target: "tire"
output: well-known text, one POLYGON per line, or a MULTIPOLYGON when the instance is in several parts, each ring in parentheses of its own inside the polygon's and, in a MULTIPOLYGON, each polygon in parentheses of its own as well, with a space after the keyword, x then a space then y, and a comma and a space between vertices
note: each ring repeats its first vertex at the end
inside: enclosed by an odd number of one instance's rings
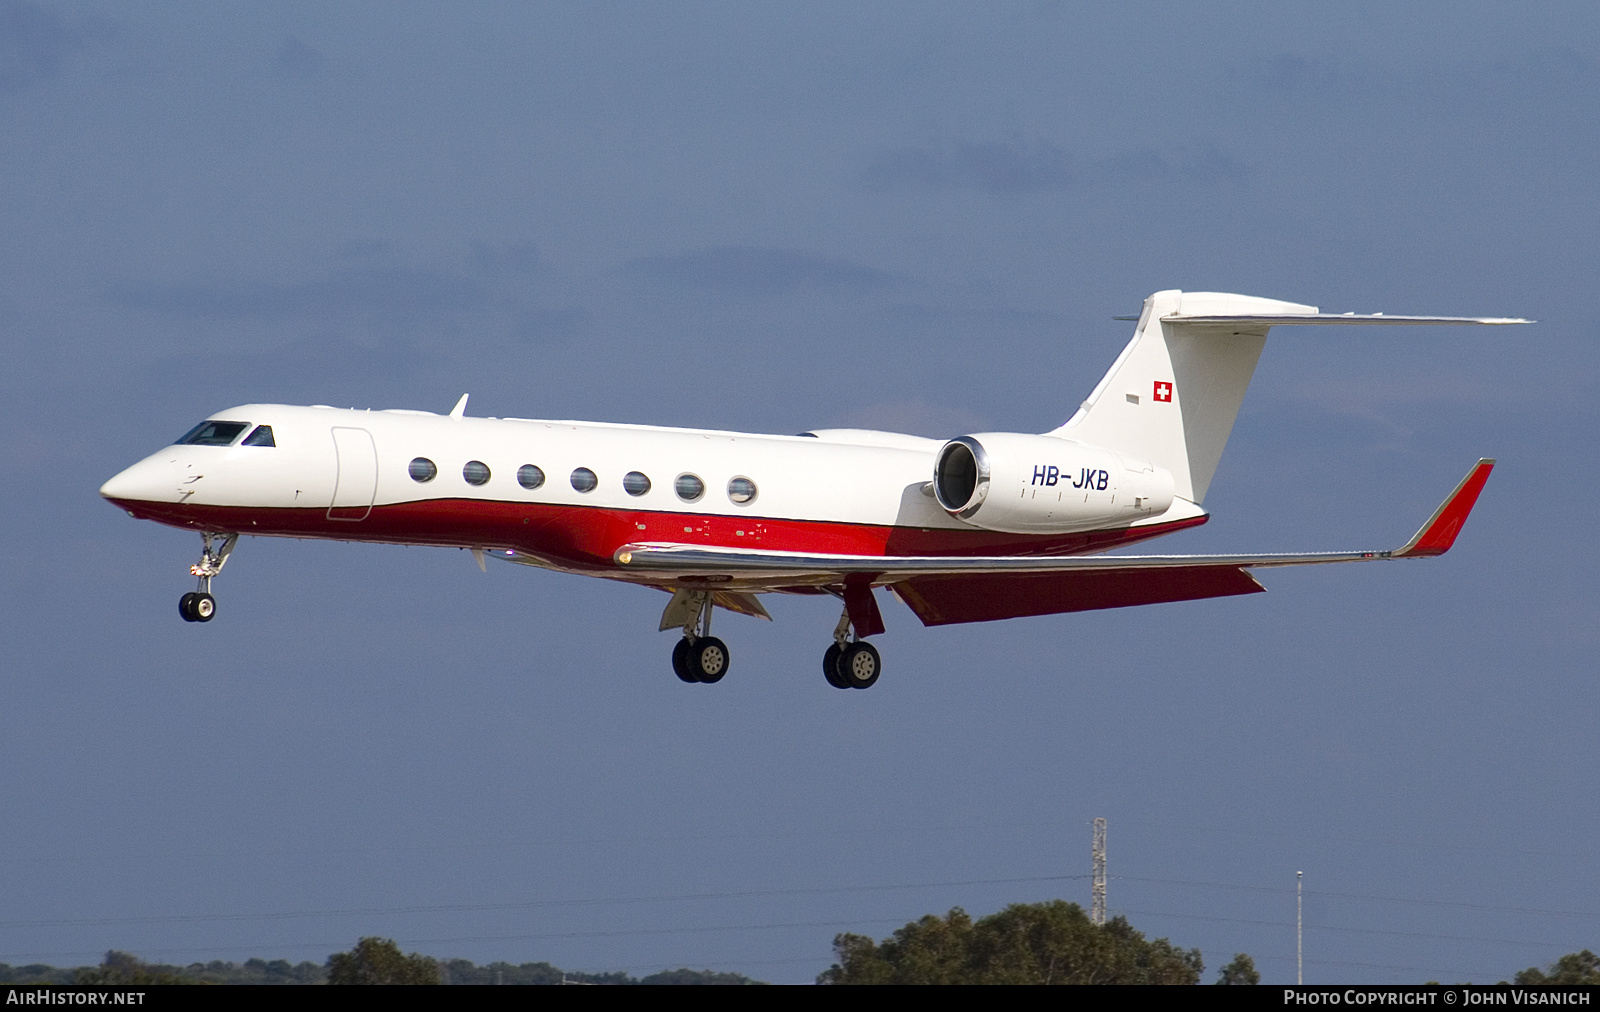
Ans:
POLYGON ((194 621, 203 622, 209 622, 214 618, 216 609, 215 599, 209 593, 197 593, 191 603, 191 610, 195 617, 194 621))
POLYGON ((839 669, 839 663, 842 652, 840 646, 836 643, 830 645, 824 655, 823 662, 823 672, 829 685, 839 689, 847 689, 851 687, 841 675, 839 669))
POLYGON ((841 654, 838 667, 841 679, 851 687, 861 689, 869 688, 876 683, 881 672, 881 659, 875 648, 865 641, 859 641, 849 645, 841 654))
POLYGON ((197 621, 193 611, 193 601, 198 595, 194 592, 191 592, 183 594, 178 605, 180 615, 184 621, 189 622, 197 621))
POLYGON ((700 680, 690 671, 688 656, 690 648, 690 644, 686 638, 680 638, 672 650, 672 666, 675 673, 681 680, 687 683, 696 683, 700 680))
POLYGON ((730 665, 729 653, 725 643, 714 637, 700 637, 689 647, 686 668, 696 676, 697 681, 710 684, 720 681, 726 674, 730 665))

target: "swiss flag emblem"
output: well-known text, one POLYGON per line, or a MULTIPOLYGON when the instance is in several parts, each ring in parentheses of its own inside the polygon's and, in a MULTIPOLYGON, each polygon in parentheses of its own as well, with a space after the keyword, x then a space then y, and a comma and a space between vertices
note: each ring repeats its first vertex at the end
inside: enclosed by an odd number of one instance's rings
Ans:
POLYGON ((1173 386, 1171 382, 1163 381, 1154 381, 1153 400, 1157 402, 1171 402, 1173 390, 1173 386))

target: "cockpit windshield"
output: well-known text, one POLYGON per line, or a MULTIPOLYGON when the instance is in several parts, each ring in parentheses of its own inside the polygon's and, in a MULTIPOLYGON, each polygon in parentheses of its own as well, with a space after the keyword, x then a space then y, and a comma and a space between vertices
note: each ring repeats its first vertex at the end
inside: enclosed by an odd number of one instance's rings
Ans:
POLYGON ((250 423, 216 420, 207 420, 196 426, 173 444, 176 445, 229 446, 244 431, 250 427, 250 423))
POLYGON ((259 425, 244 440, 240 445, 244 446, 267 447, 275 447, 275 440, 271 427, 267 425, 259 425))

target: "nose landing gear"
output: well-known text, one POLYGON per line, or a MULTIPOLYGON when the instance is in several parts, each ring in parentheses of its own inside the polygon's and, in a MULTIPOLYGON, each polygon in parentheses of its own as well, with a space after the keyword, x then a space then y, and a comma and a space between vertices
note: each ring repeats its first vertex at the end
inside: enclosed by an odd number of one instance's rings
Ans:
POLYGON ((728 672, 731 660, 727 646, 723 641, 709 634, 713 607, 712 595, 707 592, 688 593, 683 636, 675 645, 672 654, 672 668, 682 681, 690 683, 717 683, 728 672))
POLYGON ((216 613, 216 602, 210 591, 211 579, 221 571, 237 540, 237 533, 230 533, 225 536, 214 532, 204 532, 202 557, 191 568, 191 572, 198 580, 197 591, 184 594, 180 599, 179 610, 181 617, 187 622, 209 622, 216 613), (213 541, 218 538, 222 539, 217 548, 213 550, 213 541))
POLYGON ((215 600, 209 593, 192 592, 184 594, 180 599, 179 612, 185 621, 194 622, 206 622, 211 620, 215 613, 215 600))

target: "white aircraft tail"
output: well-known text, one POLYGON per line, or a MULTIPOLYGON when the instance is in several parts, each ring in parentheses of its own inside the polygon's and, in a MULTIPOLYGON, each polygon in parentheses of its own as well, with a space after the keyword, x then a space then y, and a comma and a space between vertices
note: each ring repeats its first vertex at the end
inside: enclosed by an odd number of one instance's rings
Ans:
POLYGON ((1166 468, 1174 477, 1176 495, 1198 504, 1204 500, 1271 326, 1289 324, 1502 324, 1529 322, 1523 319, 1454 317, 1321 314, 1316 307, 1242 295, 1172 291, 1158 292, 1146 299, 1133 338, 1079 410, 1052 435, 1124 453, 1166 468))

